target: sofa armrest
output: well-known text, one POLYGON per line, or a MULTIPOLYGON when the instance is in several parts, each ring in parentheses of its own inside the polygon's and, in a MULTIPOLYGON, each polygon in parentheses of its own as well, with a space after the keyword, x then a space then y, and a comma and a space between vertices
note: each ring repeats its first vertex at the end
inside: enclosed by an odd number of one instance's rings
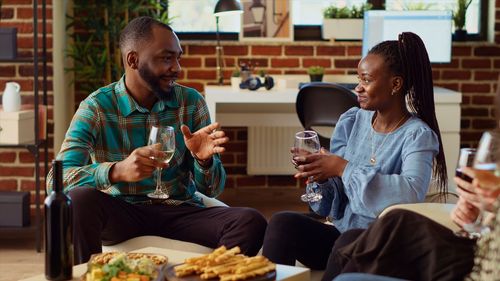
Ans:
POLYGON ((415 212, 429 218, 438 223, 448 228, 453 231, 458 231, 459 227, 455 224, 453 222, 450 217, 450 214, 456 204, 434 203, 415 203, 413 204, 399 204, 391 206, 385 209, 378 217, 382 217, 390 211, 394 209, 403 209, 415 212))

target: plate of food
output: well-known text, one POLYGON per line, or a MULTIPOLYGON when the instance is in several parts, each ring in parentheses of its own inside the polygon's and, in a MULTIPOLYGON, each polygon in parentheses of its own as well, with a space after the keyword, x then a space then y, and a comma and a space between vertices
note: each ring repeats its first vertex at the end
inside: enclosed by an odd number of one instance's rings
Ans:
POLYGON ((235 281, 239 280, 256 281, 276 280, 276 265, 263 256, 250 257, 240 254, 240 248, 236 247, 229 249, 223 246, 216 249, 211 253, 197 257, 190 258, 186 259, 184 263, 165 268, 165 275, 169 281, 194 281, 216 279, 223 281, 235 281))
POLYGON ((163 281, 165 278, 163 269, 167 264, 168 260, 166 256, 157 254, 141 253, 107 252, 108 253, 103 253, 92 255, 88 263, 88 267, 87 272, 81 277, 82 281, 154 281, 152 280, 163 281))

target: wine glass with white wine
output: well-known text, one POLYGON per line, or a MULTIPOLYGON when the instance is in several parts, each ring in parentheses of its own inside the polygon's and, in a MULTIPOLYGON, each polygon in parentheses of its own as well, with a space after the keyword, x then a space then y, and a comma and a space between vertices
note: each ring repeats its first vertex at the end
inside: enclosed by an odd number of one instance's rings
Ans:
MULTIPOLYGON (((157 157, 151 156, 151 158, 159 162, 167 163, 168 164, 172 158, 175 152, 175 132, 173 127, 169 126, 152 126, 151 129, 148 140, 148 145, 157 150, 158 150, 164 153, 161 157, 157 157)), ((155 199, 159 199, 164 200, 169 198, 169 194, 162 190, 162 168, 157 166, 156 173, 156 187, 155 191, 146 195, 150 198, 155 199)))
MULTIPOLYGON (((475 177, 480 181, 485 178, 499 177, 499 167, 498 165, 500 161, 500 131, 495 130, 493 131, 487 131, 483 133, 478 146, 474 160, 473 167, 475 170, 475 177)), ((491 231, 490 228, 485 222, 485 211, 484 213, 485 205, 483 198, 478 194, 480 201, 479 215, 475 222, 463 225, 463 229, 472 235, 479 237, 491 231)))
MULTIPOLYGON (((312 131, 303 131, 296 133, 295 138, 294 150, 293 157, 304 156, 313 153, 319 152, 320 148, 320 144, 318 136, 316 132, 312 131)), ((316 202, 322 199, 321 193, 314 191, 313 187, 315 184, 313 177, 309 177, 307 181, 306 189, 306 193, 301 196, 301 200, 305 202, 316 202)))

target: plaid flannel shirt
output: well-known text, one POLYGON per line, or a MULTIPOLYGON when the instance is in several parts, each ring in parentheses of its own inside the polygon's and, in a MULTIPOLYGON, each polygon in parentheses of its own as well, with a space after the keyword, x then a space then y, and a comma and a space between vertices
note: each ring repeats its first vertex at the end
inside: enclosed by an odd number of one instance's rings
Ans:
MULTIPOLYGON (((214 198, 223 191, 226 175, 218 154, 213 156, 213 165, 205 170, 192 157, 190 151, 186 148, 180 126, 185 123, 193 133, 211 123, 205 100, 196 90, 176 84, 168 100, 158 100, 150 110, 140 106, 127 92, 125 86, 125 75, 119 81, 99 89, 82 101, 70 125, 57 158, 63 160, 64 192, 80 186, 99 189, 132 203, 141 203, 149 201, 145 195, 155 189, 155 173, 150 177, 133 183, 121 182, 112 184, 109 179, 109 171, 113 164, 128 157, 134 149, 147 145, 148 134, 152 125, 167 125, 175 128, 176 138, 176 151, 168 167, 162 171, 163 188, 167 189, 171 199, 167 200, 167 204, 177 205, 184 202, 202 206, 201 199, 193 194, 197 191, 214 198)), ((47 188, 51 190, 53 174, 51 168, 47 181, 47 188)))

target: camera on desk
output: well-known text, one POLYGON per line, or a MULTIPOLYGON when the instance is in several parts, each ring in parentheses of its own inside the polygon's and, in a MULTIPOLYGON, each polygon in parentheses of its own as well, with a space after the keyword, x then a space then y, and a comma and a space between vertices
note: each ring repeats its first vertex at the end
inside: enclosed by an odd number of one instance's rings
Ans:
POLYGON ((240 89, 248 89, 253 91, 257 90, 262 87, 265 87, 265 89, 269 90, 273 88, 274 86, 274 80, 271 76, 267 75, 264 77, 264 81, 263 83, 259 77, 252 76, 243 81, 239 84, 240 89))

